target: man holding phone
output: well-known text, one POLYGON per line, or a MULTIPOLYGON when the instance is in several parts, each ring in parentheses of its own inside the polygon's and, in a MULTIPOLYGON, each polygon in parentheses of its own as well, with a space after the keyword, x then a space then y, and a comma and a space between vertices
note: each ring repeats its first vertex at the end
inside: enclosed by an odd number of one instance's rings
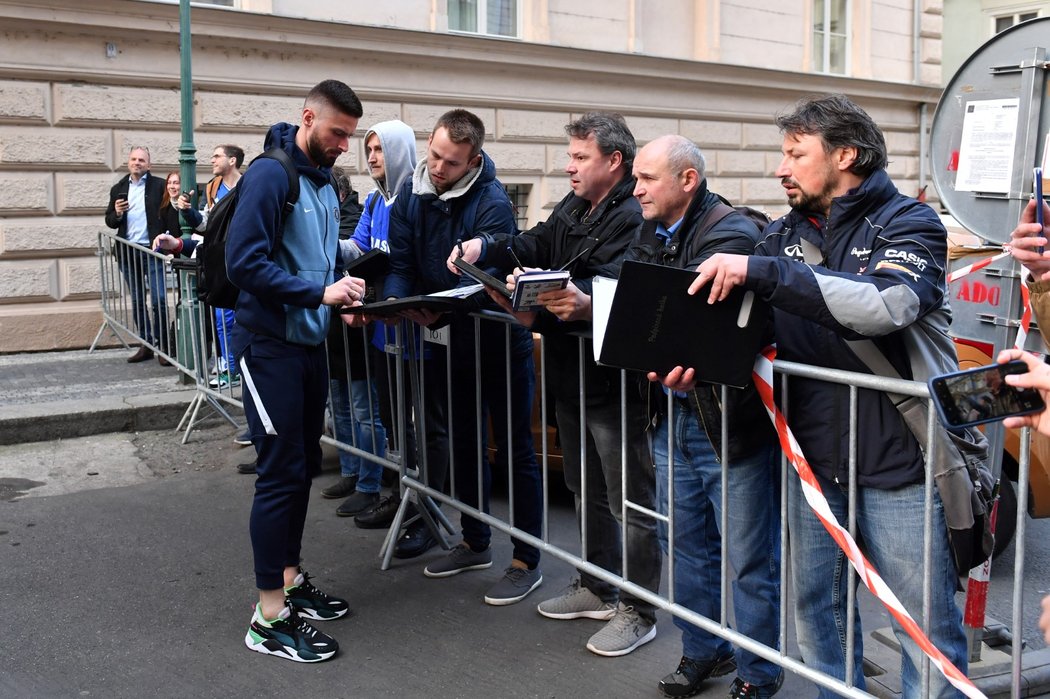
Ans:
POLYGON ((157 236, 164 232, 159 210, 166 184, 162 178, 153 177, 150 172, 150 153, 145 146, 133 146, 128 154, 128 173, 111 188, 105 219, 107 227, 117 230, 117 236, 138 246, 119 246, 116 250, 117 260, 131 297, 134 321, 144 344, 126 361, 133 363, 149 360, 154 356, 149 346, 163 340, 167 328, 164 281, 164 268, 159 259, 146 253, 157 236), (145 285, 149 286, 151 313, 147 313, 145 298, 145 285))

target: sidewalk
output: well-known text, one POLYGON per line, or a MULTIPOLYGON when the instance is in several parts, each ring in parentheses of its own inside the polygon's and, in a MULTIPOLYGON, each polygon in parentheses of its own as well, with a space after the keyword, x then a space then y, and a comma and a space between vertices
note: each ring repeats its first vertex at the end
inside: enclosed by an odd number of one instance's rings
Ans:
POLYGON ((129 365, 125 360, 134 351, 121 348, 88 352, 84 350, 33 354, 0 355, 0 445, 73 437, 103 433, 160 429, 176 425, 194 395, 193 387, 178 382, 179 373, 174 367, 162 367, 154 360, 129 365))

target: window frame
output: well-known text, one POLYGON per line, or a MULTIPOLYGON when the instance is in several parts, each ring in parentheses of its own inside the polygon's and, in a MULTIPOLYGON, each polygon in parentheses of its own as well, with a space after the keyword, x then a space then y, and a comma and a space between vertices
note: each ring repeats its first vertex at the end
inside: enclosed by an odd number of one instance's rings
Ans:
POLYGON ((1043 16, 1042 11, 1043 7, 1039 4, 1032 4, 1030 5, 1014 7, 1005 12, 1001 7, 999 11, 989 12, 989 38, 1018 25, 1022 20, 1019 18, 1023 15, 1035 15, 1027 19, 1034 19, 1043 16), (1010 18, 1011 22, 1009 26, 998 30, 997 25, 1000 19, 1010 18))
MULTIPOLYGON (((453 28, 449 23, 448 28, 449 33, 456 34, 515 40, 521 40, 523 35, 523 0, 513 0, 515 13, 514 14, 515 34, 492 34, 487 31, 488 21, 487 23, 488 0, 477 0, 475 8, 476 12, 475 17, 476 23, 479 29, 474 31, 453 28)), ((450 20, 451 14, 446 3, 446 18, 450 20)))
POLYGON ((852 69, 852 23, 853 5, 852 0, 823 0, 823 16, 819 18, 819 25, 816 15, 816 2, 810 4, 813 16, 811 39, 813 46, 811 61, 812 71, 819 74, 850 76, 852 69), (842 72, 831 71, 832 60, 831 43, 831 37, 842 37, 844 45, 843 67, 842 72), (843 31, 833 33, 830 29, 832 9, 831 4, 840 1, 844 4, 843 31), (821 52, 819 56, 815 52, 818 34, 821 38, 821 52))

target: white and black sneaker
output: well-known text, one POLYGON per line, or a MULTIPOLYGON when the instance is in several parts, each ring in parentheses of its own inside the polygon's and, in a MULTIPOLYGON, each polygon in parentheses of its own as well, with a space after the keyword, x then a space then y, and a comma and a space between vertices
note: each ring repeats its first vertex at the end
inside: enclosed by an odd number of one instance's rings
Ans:
POLYGON ((324 661, 334 656, 338 650, 338 644, 335 639, 317 630, 307 621, 301 618, 294 607, 288 606, 283 609, 276 620, 268 621, 263 618, 259 605, 257 603, 245 640, 246 646, 253 651, 274 655, 297 662, 307 663, 324 661))
POLYGON ((300 615, 310 620, 321 621, 332 620, 352 614, 348 602, 344 599, 332 596, 320 590, 310 582, 310 576, 300 568, 293 585, 285 588, 285 598, 288 605, 296 608, 300 615))

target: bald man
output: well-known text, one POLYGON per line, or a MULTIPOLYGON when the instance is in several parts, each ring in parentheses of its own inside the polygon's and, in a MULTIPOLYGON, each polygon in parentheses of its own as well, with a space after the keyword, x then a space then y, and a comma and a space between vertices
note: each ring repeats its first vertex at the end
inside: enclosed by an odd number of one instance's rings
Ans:
MULTIPOLYGON (((675 601, 708 618, 720 620, 720 595, 722 468, 728 471, 728 555, 738 578, 733 585, 734 629, 772 648, 777 648, 780 594, 778 461, 775 434, 754 389, 728 389, 726 403, 722 404, 722 386, 696 382, 703 368, 678 367, 663 378, 650 372, 651 405, 659 406, 653 444, 659 512, 667 514, 669 496, 674 498, 675 601), (723 409, 728 415, 728 444, 721 444, 723 409), (667 490, 669 465, 674 464, 673 492, 667 490), (672 424, 674 441, 668 454, 668 437, 672 424)), ((654 140, 639 151, 634 163, 635 191, 645 222, 625 258, 691 270, 715 253, 751 254, 760 238, 757 226, 708 189, 704 157, 696 145, 681 136, 669 135, 654 140)), ((779 667, 745 650, 735 651, 729 642, 676 617, 675 624, 683 631, 683 655, 676 671, 661 679, 660 688, 666 696, 683 697, 697 693, 705 680, 737 670, 731 697, 768 697, 776 693, 784 678, 779 667)), ((668 552, 668 527, 660 521, 657 532, 664 551, 668 552)))

